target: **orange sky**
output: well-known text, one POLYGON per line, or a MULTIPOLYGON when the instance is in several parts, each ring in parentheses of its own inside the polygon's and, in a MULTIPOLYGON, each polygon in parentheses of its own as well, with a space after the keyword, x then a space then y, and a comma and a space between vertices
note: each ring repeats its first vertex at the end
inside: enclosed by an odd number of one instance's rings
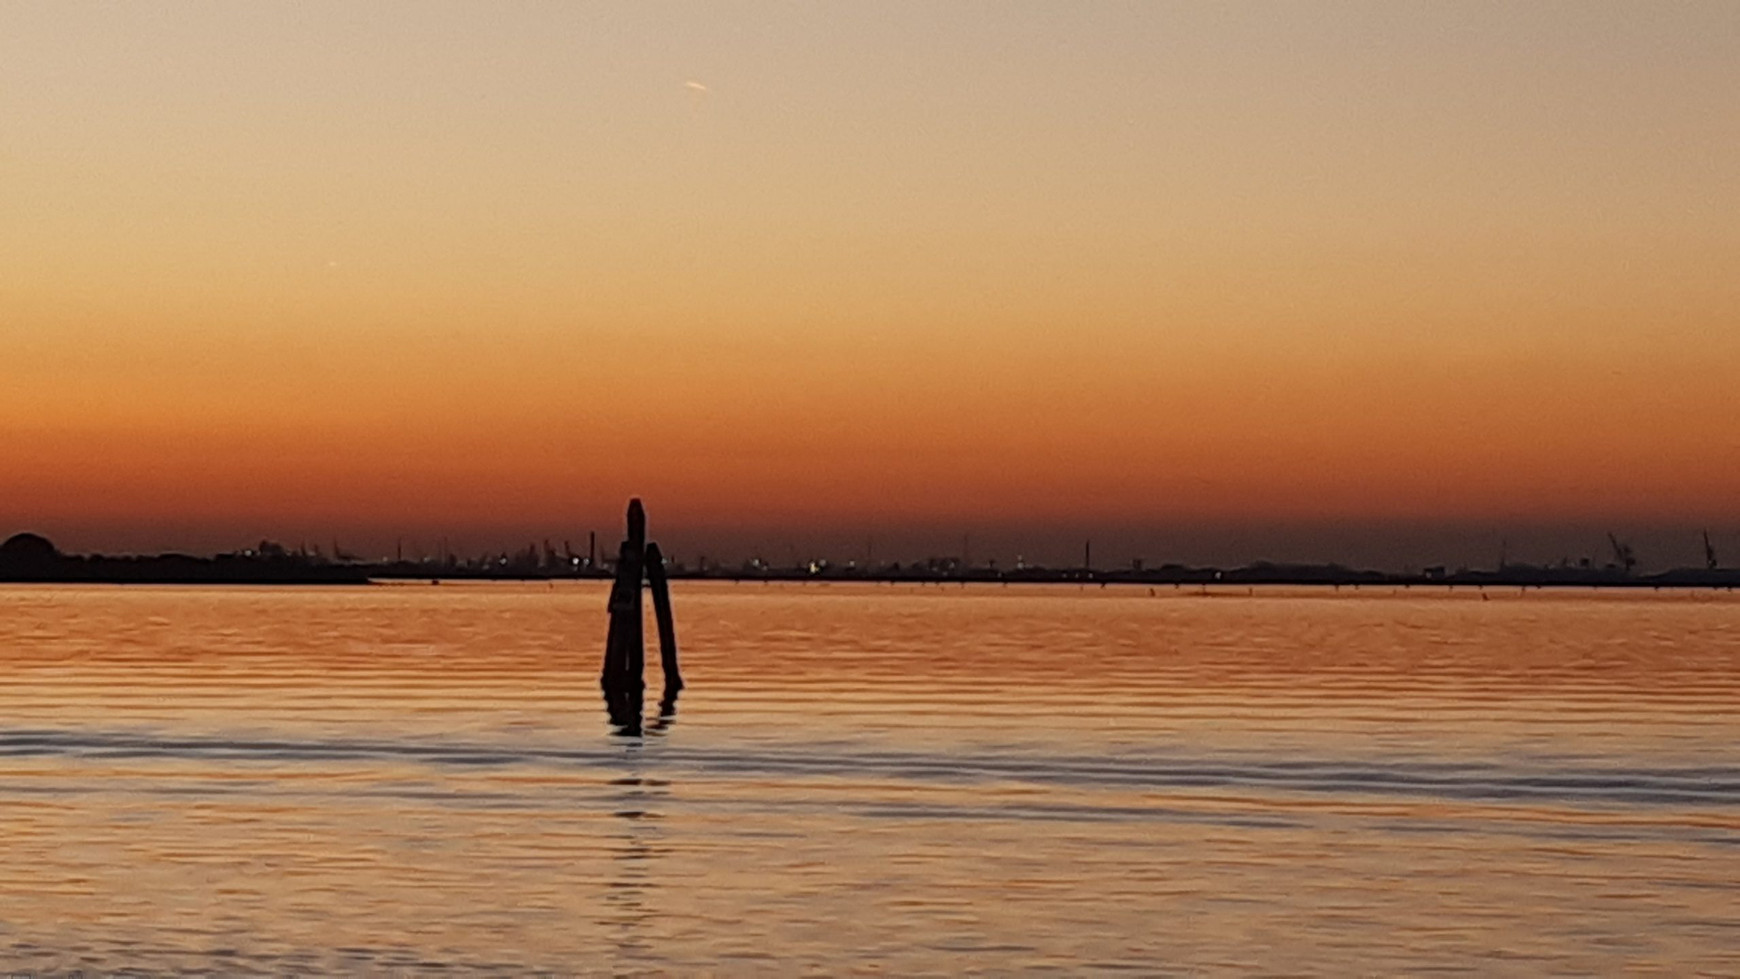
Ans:
POLYGON ((608 526, 623 497, 639 492, 695 541, 925 527, 1031 527, 1052 546, 1095 526, 1275 525, 1740 526, 1740 10, 1731 4, 1175 5, 541 5, 301 4, 206 6, 7 5, 0 29, 0 530, 36 526, 72 546, 217 548, 262 537, 462 537, 484 547, 608 526))

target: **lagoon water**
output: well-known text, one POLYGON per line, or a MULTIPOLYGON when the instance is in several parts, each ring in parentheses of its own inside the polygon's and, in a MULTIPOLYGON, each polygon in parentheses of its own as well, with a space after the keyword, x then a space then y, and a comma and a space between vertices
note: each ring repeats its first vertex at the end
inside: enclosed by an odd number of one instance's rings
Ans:
POLYGON ((0 587, 0 968, 21 972, 564 973, 1134 972, 1200 974, 1740 974, 1740 598, 1722 593, 1123 589, 677 584, 674 595, 689 687, 670 726, 634 740, 610 736, 595 682, 604 629, 604 585, 388 585, 352 589, 0 587))

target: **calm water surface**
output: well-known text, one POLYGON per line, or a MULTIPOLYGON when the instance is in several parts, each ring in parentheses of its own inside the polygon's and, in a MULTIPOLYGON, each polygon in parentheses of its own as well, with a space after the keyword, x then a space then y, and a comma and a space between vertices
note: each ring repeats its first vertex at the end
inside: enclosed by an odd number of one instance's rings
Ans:
POLYGON ((603 586, 383 586, 355 590, 0 587, 0 966, 12 971, 956 973, 966 971, 1354 974, 1740 973, 1740 598, 1725 594, 1240 591, 677 584, 675 597, 689 687, 672 725, 636 741, 609 736, 595 680, 605 627, 603 586))

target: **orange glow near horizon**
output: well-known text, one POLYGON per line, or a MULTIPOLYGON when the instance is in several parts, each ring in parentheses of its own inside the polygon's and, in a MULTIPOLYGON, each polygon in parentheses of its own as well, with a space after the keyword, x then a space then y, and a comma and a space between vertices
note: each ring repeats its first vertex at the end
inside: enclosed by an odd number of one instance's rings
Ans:
POLYGON ((1740 136, 1730 94, 1740 88, 1732 5, 1388 10, 1001 6, 984 19, 953 9, 694 8, 677 20, 633 5, 507 12, 459 4, 287 5, 192 13, 66 6, 0 12, 0 105, 13 135, 0 153, 0 534, 16 523, 89 536, 99 527, 472 527, 564 525, 641 493, 693 526, 1226 521, 1740 521, 1740 136))

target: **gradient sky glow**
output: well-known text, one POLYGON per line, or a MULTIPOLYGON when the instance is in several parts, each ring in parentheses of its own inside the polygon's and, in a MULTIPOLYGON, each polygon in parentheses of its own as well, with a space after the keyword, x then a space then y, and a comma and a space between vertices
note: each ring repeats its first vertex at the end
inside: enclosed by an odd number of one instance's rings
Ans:
POLYGON ((965 532, 985 550, 1061 559, 1098 535, 1109 559, 1471 561, 1508 534, 1525 558, 1554 559, 1598 527, 1680 542, 1653 563, 1692 562, 1688 529, 1707 526, 1740 557, 1740 3, 456 4, 421 2, 0 5, 0 530, 38 528, 72 549, 230 548, 267 536, 388 548, 397 536, 496 547, 614 528, 622 499, 640 493, 681 552, 822 547, 876 537, 927 552, 956 551, 965 532))

